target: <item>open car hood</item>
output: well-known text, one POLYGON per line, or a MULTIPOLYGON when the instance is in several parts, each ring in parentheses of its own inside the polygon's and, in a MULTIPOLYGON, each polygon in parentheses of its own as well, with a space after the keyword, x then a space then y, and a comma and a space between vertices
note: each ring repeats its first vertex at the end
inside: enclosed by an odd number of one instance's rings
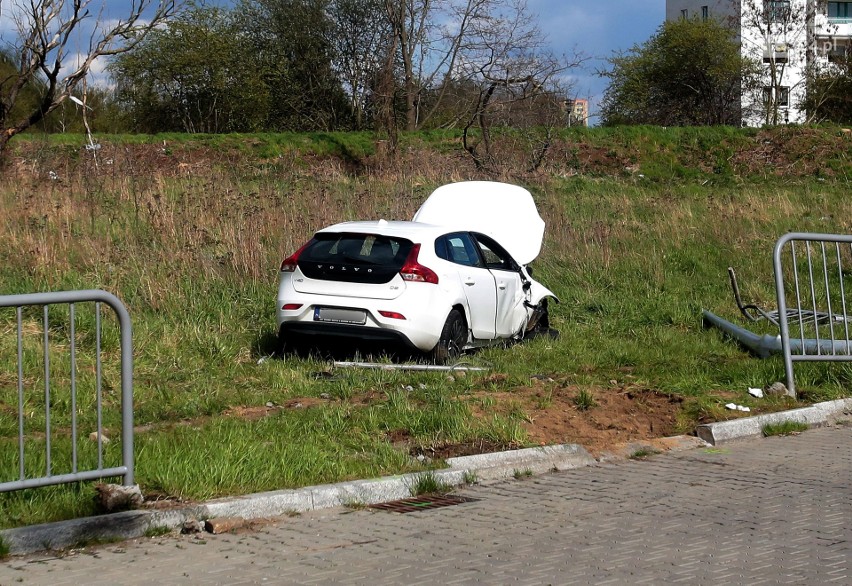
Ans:
POLYGON ((533 261, 541 251, 545 224, 538 212, 530 192, 519 186, 497 182, 479 181, 469 181, 449 184, 440 187, 431 194, 413 217, 413 221, 445 226, 462 231, 480 232, 493 238, 507 250, 518 263, 525 265, 533 261))

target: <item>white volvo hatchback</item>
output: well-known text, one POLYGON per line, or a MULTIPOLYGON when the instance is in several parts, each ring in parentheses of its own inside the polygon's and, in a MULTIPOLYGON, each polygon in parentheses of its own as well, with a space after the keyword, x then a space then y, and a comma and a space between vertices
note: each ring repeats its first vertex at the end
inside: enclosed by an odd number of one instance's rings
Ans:
POLYGON ((541 331, 550 331, 547 301, 556 295, 532 278, 527 265, 539 255, 545 227, 530 193, 521 187, 502 183, 475 181, 444 185, 433 192, 411 221, 373 221, 340 223, 318 231, 308 243, 282 262, 277 311, 281 349, 300 338, 313 337, 374 341, 390 345, 399 344, 443 361, 464 350, 502 340, 519 339, 541 331))

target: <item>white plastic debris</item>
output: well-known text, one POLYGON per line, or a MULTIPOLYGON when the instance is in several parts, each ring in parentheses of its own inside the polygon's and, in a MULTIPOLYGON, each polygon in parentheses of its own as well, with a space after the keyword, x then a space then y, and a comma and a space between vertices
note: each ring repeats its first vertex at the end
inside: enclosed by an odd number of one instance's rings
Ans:
POLYGON ((763 398, 764 396, 763 390, 759 388, 749 388, 748 391, 749 394, 757 398, 763 398))
POLYGON ((750 408, 746 406, 738 405, 734 403, 729 403, 725 405, 726 408, 732 410, 736 410, 744 412, 750 412, 750 408))
POLYGON ((729 403, 725 405, 726 408, 731 410, 735 410, 737 409, 737 405, 734 403, 729 403))
POLYGON ((750 412, 750 408, 746 406, 738 405, 737 406, 737 410, 744 412, 750 412))

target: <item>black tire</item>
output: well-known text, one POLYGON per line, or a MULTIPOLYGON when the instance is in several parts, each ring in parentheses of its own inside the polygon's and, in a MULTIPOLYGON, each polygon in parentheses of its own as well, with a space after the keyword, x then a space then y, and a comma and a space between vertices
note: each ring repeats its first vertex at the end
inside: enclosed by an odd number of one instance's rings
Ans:
POLYGON ((293 334, 285 331, 283 327, 279 330, 276 349, 278 358, 285 358, 288 356, 302 357, 304 353, 304 341, 296 338, 293 334))
POLYGON ((559 335, 559 331, 550 327, 549 316, 549 311, 547 299, 544 299, 537 310, 535 317, 535 322, 530 325, 524 335, 524 339, 530 340, 539 337, 546 337, 552 339, 556 339, 559 335))
POLYGON ((458 357, 461 353, 468 340, 468 328, 463 314, 458 309, 452 309, 449 314, 442 329, 440 338, 436 346, 431 350, 430 357, 435 363, 442 364, 458 357))
POLYGON ((279 358, 283 358, 287 352, 291 350, 292 343, 282 328, 279 331, 277 339, 276 348, 276 353, 279 358))

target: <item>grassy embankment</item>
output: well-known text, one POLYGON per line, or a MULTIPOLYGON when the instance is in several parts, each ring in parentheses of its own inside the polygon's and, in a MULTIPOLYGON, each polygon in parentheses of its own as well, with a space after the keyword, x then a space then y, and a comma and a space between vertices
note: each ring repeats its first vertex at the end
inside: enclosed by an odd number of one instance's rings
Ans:
MULTIPOLYGON (((405 137, 403 159, 397 166, 376 161, 370 135, 290 135, 211 137, 104 137, 96 159, 81 147, 81 136, 17 141, 0 183, 0 294, 98 287, 116 293, 126 304, 133 318, 137 479, 146 494, 195 499, 423 469, 392 437, 423 447, 482 439, 502 446, 524 446, 523 409, 493 410, 484 418, 471 418, 472 391, 504 392, 528 384, 533 375, 546 374, 558 385, 605 392, 612 380, 681 397, 680 429, 689 432, 696 422, 730 417, 722 406, 732 396, 760 411, 791 406, 781 398, 752 403, 745 390, 784 378, 780 359, 756 360, 700 323, 702 307, 736 319, 725 268, 737 267, 745 298, 772 307, 771 249, 778 236, 790 230, 849 233, 852 227, 850 136, 840 130, 636 129, 573 130, 554 143, 539 170, 529 172, 526 137, 506 136, 498 144, 498 171, 490 176, 476 170, 451 135, 437 133, 405 137), (530 187, 547 222, 546 246, 535 265, 536 276, 563 300, 551 310, 561 338, 479 352, 468 359, 506 377, 467 376, 448 380, 445 374, 339 370, 326 377, 327 364, 318 360, 261 360, 273 350, 277 265, 318 227, 346 219, 408 218, 433 188, 451 180, 495 177, 530 187)), ((90 485, 0 494, 0 528, 92 513, 90 485)), ((0 313, 0 480, 18 475, 14 316, 0 313)), ((67 465, 70 449, 68 401, 68 330, 51 317, 52 442, 54 471, 67 465)), ((25 316, 27 448, 34 471, 45 468, 35 455, 44 438, 43 366, 39 352, 40 312, 25 316)), ((852 371, 848 366, 802 365, 796 372, 802 403, 847 395, 852 371)), ((105 426, 116 435, 106 447, 108 464, 118 459, 118 339, 108 322, 105 337, 105 426)), ((77 344, 81 389, 91 388, 93 340, 84 333, 92 316, 80 307, 77 344)), ((78 406, 81 460, 93 459, 93 394, 82 389, 78 406)))

